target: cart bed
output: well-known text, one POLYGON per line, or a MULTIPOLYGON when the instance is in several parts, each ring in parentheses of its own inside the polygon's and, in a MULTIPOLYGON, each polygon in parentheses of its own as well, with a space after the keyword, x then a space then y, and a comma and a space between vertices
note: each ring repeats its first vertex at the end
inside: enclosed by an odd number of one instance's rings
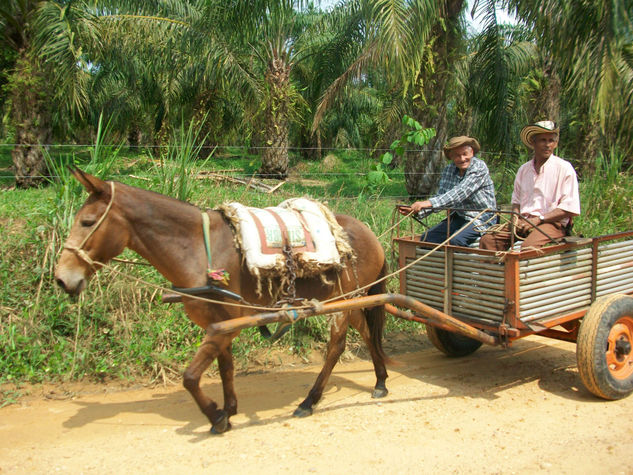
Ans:
MULTIPOLYGON (((497 329, 501 327, 511 340, 578 319, 584 315, 591 304, 599 296, 616 293, 633 294, 633 231, 527 251, 514 251, 498 255, 492 251, 450 246, 443 246, 404 271, 400 280, 401 293, 415 298, 447 314, 452 315, 480 328, 497 329)), ((421 242, 416 237, 398 238, 401 269, 433 249, 437 245, 421 242)))

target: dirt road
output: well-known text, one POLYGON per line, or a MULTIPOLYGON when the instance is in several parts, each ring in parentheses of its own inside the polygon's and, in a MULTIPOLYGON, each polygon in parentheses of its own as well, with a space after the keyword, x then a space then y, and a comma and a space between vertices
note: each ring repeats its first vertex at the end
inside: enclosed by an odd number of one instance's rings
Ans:
MULTIPOLYGON (((295 366, 238 376, 236 382, 241 412, 232 418, 233 430, 221 436, 209 436, 209 425, 181 386, 119 390, 104 386, 36 388, 33 396, 0 410, 0 474, 41 473, 376 473, 505 473, 633 474, 633 397, 608 403, 594 398, 581 385, 575 365, 575 345, 532 337, 517 342, 510 350, 486 347, 466 359, 450 359, 429 348, 397 356, 402 365, 390 369, 388 398, 373 401, 369 394, 375 380, 370 362, 359 358, 338 364, 323 399, 312 417, 297 420, 290 415, 312 384, 320 366, 295 366)), ((203 388, 217 398, 222 394, 219 379, 205 379, 203 388)))

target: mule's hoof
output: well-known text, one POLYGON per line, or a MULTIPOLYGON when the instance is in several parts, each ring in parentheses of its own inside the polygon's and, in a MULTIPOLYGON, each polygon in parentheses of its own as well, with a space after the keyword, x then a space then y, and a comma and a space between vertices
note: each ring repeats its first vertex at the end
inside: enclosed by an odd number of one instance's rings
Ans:
POLYGON ((294 411, 293 416, 301 418, 310 416, 313 412, 312 408, 305 409, 300 406, 294 411))
POLYGON ((218 411, 220 414, 216 420, 212 425, 210 430, 211 434, 218 435, 216 434, 221 434, 231 429, 231 425, 229 421, 229 415, 224 411, 218 411))
POLYGON ((382 398, 386 396, 387 396, 388 392, 387 388, 375 388, 372 393, 372 398, 382 398))

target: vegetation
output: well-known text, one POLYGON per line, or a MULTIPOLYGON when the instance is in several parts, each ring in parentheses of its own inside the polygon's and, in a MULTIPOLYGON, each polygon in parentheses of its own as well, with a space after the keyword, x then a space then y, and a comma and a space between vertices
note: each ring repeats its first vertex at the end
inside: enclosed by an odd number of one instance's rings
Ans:
MULTIPOLYGON (((633 3, 628 1, 556 0, 475 0, 466 12, 466 0, 342 0, 325 12, 318 2, 295 0, 174 0, 167 2, 60 0, 6 0, 0 4, 0 225, 5 232, 0 245, 0 382, 84 377, 165 378, 181 369, 200 337, 179 309, 157 304, 156 291, 103 274, 85 297, 75 303, 61 296, 50 283, 52 267, 76 209, 83 200, 80 187, 68 176, 64 164, 76 161, 95 174, 163 192, 208 208, 230 199, 258 206, 276 203, 283 197, 304 195, 325 198, 334 209, 364 219, 379 236, 387 232, 395 203, 431 194, 445 162, 440 149, 449 135, 477 136, 496 184, 499 203, 509 202, 514 173, 528 153, 519 140, 519 129, 527 123, 548 118, 561 123, 560 156, 570 159, 580 174, 583 214, 575 223, 577 232, 592 235, 632 228, 630 170, 633 163, 633 3), (229 170, 243 177, 263 176, 292 178, 277 193, 266 195, 232 185, 214 186, 192 178, 201 170, 229 170), (499 24, 495 8, 503 7, 518 18, 515 24, 499 24), (481 32, 468 27, 473 15, 484 25, 481 32)), ((298 352, 308 351, 312 342, 325 340, 326 320, 298 324, 284 342, 298 352)), ((263 344, 257 332, 243 332, 234 345, 243 362, 251 349, 263 344)), ((132 267, 131 274, 161 284, 152 269, 132 267)), ((388 250, 389 233, 380 238, 388 250)))
POLYGON ((38 144, 92 143, 101 113, 111 117, 113 132, 130 146, 164 146, 183 122, 204 123, 205 150, 228 145, 247 146, 261 158, 259 173, 282 178, 287 174, 289 150, 300 149, 306 159, 320 159, 324 150, 337 147, 368 148, 378 154, 403 133, 401 119, 406 114, 437 133, 427 146, 405 156, 406 190, 411 197, 429 195, 443 162, 441 147, 449 135, 470 134, 477 137, 485 150, 514 155, 524 152, 517 135, 523 124, 546 118, 562 123, 562 156, 577 157, 575 165, 582 172, 593 172, 596 158, 614 151, 629 158, 633 149, 633 4, 624 0, 601 2, 586 0, 475 0, 469 13, 464 0, 344 0, 328 11, 319 10, 319 2, 296 0, 176 0, 168 2, 92 1, 45 0, 40 2, 8 0, 0 6, 0 108, 3 118, 0 139, 12 144, 13 173, 20 188, 40 184, 47 170, 38 144), (516 24, 499 24, 495 11, 502 6, 518 18, 516 24), (469 29, 467 21, 474 16, 484 25, 481 33, 469 29))

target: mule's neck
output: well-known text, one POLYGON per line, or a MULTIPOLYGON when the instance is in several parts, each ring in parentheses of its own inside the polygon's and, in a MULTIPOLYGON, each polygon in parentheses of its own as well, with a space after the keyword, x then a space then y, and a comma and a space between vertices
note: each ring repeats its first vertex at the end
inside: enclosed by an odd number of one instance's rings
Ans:
POLYGON ((146 259, 167 279, 177 287, 195 287, 206 284, 206 254, 204 248, 201 211, 193 205, 159 194, 127 186, 123 195, 123 212, 131 232, 128 247, 146 259))

